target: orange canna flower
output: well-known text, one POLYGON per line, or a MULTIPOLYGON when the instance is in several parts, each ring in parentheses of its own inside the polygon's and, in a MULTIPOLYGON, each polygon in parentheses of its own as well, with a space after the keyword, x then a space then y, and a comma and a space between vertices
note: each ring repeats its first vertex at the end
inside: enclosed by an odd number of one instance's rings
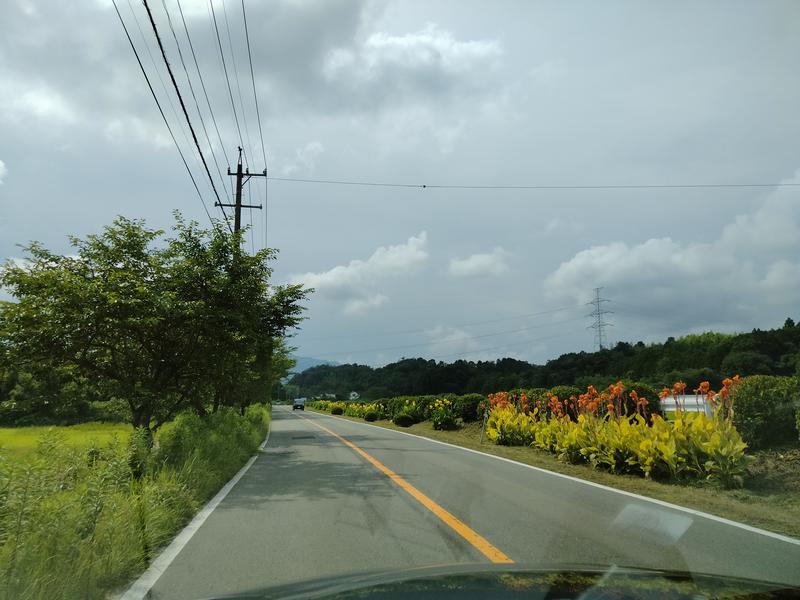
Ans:
POLYGON ((708 381, 704 381, 699 384, 699 385, 700 386, 693 391, 697 394, 705 394, 709 391, 710 387, 710 383, 708 381))
POLYGON ((664 387, 659 394, 659 398, 663 400, 663 399, 667 398, 670 394, 670 392, 669 388, 665 387, 664 387))

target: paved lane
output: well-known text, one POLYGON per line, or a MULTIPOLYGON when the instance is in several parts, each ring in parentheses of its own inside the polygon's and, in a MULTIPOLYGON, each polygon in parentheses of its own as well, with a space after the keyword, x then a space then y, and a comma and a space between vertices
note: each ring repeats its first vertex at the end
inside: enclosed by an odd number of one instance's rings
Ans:
POLYGON ((378 428, 313 413, 297 414, 278 406, 268 447, 202 526, 152 588, 152 598, 198 598, 346 573, 451 563, 489 562, 485 554, 362 456, 318 424, 352 443, 367 455, 516 562, 534 565, 559 563, 612 564, 710 572, 800 584, 800 545, 643 500, 456 448, 378 428))
POLYGON ((195 599, 347 573, 483 560, 482 555, 382 474, 339 441, 281 407, 276 407, 268 447, 201 527, 151 589, 152 599, 195 599))

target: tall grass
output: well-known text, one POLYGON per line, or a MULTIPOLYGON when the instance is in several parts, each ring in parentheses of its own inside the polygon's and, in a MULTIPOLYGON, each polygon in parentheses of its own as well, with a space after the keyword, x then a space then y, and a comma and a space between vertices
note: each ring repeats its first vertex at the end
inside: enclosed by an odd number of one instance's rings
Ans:
POLYGON ((23 460, 6 460, 0 453, 0 596, 2 600, 102 598, 146 567, 155 554, 217 489, 227 481, 256 450, 268 430, 269 410, 264 406, 252 406, 243 417, 226 409, 202 419, 193 414, 183 414, 156 436, 154 445, 142 431, 135 432, 128 441, 117 439, 102 446, 94 444, 86 448, 69 447, 57 432, 47 432, 40 440, 37 449, 23 460))

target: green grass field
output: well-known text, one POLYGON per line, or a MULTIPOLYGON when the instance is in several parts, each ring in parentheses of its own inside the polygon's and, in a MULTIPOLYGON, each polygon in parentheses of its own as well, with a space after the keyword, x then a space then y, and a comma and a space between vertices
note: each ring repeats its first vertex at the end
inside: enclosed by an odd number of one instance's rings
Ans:
POLYGON ((93 442, 101 446, 112 440, 115 436, 122 440, 128 439, 132 431, 132 427, 128 424, 116 423, 84 423, 70 426, 42 426, 7 428, 0 428, 0 455, 17 458, 32 453, 37 447, 41 438, 45 433, 54 432, 68 445, 77 448, 84 448, 93 442))

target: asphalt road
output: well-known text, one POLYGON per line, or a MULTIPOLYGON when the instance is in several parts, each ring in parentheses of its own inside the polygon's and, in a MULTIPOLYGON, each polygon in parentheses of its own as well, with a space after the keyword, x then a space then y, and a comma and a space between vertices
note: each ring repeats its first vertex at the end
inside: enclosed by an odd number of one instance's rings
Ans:
POLYGON ((481 539, 513 562, 534 565, 570 564, 619 565, 715 573, 800 584, 800 543, 795 543, 652 502, 486 456, 399 433, 310 412, 293 414, 289 407, 276 407, 268 446, 188 542, 153 586, 149 596, 158 599, 197 599, 348 573, 393 570, 432 565, 491 562, 481 539), (454 517, 448 524, 436 513, 437 509, 454 517))

